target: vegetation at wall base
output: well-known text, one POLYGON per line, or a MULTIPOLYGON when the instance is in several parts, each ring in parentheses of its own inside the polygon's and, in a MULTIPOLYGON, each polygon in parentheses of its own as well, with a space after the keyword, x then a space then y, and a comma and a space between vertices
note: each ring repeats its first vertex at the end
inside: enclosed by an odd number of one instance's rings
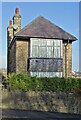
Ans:
POLYGON ((9 74, 7 78, 7 81, 9 85, 10 89, 16 90, 16 89, 24 91, 50 91, 57 92, 55 91, 60 92, 58 91, 67 92, 81 92, 81 79, 77 78, 57 78, 59 77, 51 78, 43 78, 31 77, 27 75, 21 74, 16 74, 12 73, 14 74, 9 74))

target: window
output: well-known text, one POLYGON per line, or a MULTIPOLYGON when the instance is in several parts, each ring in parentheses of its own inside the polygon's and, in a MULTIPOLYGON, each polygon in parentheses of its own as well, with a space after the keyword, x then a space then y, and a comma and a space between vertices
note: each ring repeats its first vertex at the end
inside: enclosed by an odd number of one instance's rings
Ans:
POLYGON ((50 39, 43 39, 35 38, 31 38, 30 41, 30 63, 29 61, 30 67, 30 74, 31 76, 44 77, 62 77, 62 70, 63 70, 62 66, 63 62, 62 57, 62 40, 50 39), (61 59, 58 59, 59 58, 61 59))
POLYGON ((39 47, 38 56, 36 57, 47 57, 47 56, 46 53, 47 55, 46 48, 46 47, 39 47))
POLYGON ((30 75, 33 77, 45 77, 49 78, 50 76, 50 78, 57 77, 62 77, 62 72, 30 72, 30 75))
POLYGON ((47 51, 46 55, 47 53, 47 58, 51 58, 49 57, 53 58, 53 47, 47 47, 47 51))
POLYGON ((62 58, 62 40, 49 39, 45 39, 31 38, 31 52, 30 57, 45 58, 62 58))
POLYGON ((47 42, 47 46, 53 46, 53 40, 49 40, 48 38, 47 42))

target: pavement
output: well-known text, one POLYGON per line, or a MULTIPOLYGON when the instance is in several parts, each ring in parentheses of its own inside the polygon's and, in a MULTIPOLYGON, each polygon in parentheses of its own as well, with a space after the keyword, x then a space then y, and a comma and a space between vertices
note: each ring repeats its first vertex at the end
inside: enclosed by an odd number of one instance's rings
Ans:
POLYGON ((17 120, 15 119, 19 120, 23 119, 22 120, 26 119, 29 120, 29 119, 34 120, 43 120, 41 119, 46 120, 81 120, 81 115, 75 114, 60 113, 56 112, 50 112, 36 111, 29 111, 23 110, 9 109, 3 109, 2 112, 2 120, 17 120))

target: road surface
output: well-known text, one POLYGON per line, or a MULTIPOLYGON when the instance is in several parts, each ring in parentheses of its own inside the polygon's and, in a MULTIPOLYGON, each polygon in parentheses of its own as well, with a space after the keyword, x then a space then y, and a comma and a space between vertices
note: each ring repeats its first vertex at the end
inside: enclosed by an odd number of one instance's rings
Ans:
POLYGON ((28 119, 35 120, 43 120, 41 119, 46 120, 81 120, 81 115, 71 114, 61 113, 53 112, 49 112, 35 111, 30 111, 22 110, 18 110, 10 109, 12 110, 8 109, 3 109, 2 112, 3 119, 1 120, 17 120, 15 119, 22 120, 20 119, 24 120, 25 119, 30 120, 28 119))

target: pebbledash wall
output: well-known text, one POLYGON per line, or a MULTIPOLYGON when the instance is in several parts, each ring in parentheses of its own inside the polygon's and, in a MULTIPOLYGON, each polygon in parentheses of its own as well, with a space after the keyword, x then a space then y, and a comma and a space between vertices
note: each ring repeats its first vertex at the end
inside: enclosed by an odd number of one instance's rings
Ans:
MULTIPOLYGON (((25 37, 21 35, 19 36, 15 35, 20 31, 20 33, 23 29, 21 31, 21 16, 19 14, 19 10, 20 9, 16 8, 14 17, 13 18, 13 25, 11 20, 10 19, 10 23, 7 29, 8 37, 8 52, 7 59, 8 57, 7 62, 7 73, 13 73, 11 72, 20 73, 27 73, 29 72, 30 64, 29 57, 30 59, 30 39, 33 37, 28 36, 30 37, 25 37)), ((62 77, 71 77, 72 75, 72 42, 76 40, 76 38, 71 35, 70 36, 75 40, 67 40, 69 39, 63 40, 61 38, 62 42, 62 56, 63 54, 62 59, 63 61, 62 66, 63 70, 62 68, 62 77)), ((36 19, 38 19, 38 23, 40 21, 44 22, 45 20, 49 25, 49 22, 45 19, 40 17, 36 19)), ((41 36, 40 35, 40 39, 43 39, 41 36)), ((68 35, 66 32, 64 35, 68 35)), ((34 23, 36 21, 35 19, 34 23)), ((58 28, 55 26, 54 26, 54 27, 58 28)), ((29 32, 32 30, 28 31, 29 32)), ((45 39, 47 38, 43 38, 45 39)), ((37 37, 36 38, 37 40, 37 37)))

